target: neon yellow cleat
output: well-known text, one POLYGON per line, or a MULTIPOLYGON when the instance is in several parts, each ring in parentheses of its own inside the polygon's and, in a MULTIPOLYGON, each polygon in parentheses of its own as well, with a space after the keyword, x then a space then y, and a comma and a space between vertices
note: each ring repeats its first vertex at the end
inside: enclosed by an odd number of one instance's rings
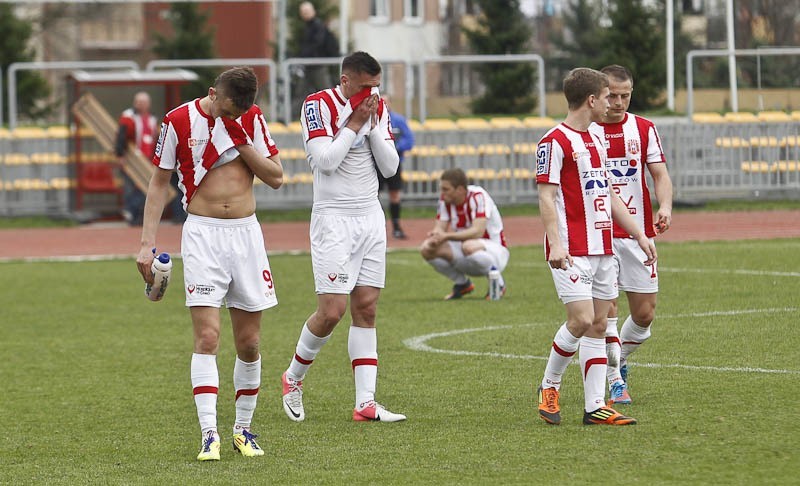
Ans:
POLYGON ((220 460, 220 441, 218 435, 213 431, 208 431, 203 437, 201 444, 201 449, 197 457, 197 461, 209 461, 213 460, 217 461, 220 460))
POLYGON ((247 430, 243 429, 241 434, 234 434, 233 439, 233 449, 246 457, 264 456, 264 452, 256 442, 255 439, 257 435, 251 433, 247 430))

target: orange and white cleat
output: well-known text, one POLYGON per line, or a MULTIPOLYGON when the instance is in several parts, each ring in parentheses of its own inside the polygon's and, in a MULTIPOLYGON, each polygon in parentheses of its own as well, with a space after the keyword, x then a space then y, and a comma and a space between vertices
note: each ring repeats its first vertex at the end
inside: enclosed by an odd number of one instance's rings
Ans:
POLYGON ((585 412, 583 422, 586 425, 604 424, 605 425, 633 425, 637 423, 636 419, 622 415, 610 407, 602 407, 592 412, 585 412))

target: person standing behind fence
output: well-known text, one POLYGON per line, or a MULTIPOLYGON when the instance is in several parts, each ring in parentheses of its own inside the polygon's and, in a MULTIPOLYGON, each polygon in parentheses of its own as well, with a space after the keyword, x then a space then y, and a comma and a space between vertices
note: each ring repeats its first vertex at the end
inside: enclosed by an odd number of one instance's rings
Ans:
MULTIPOLYGON (((299 5, 299 14, 304 23, 303 36, 300 43, 299 57, 336 57, 340 55, 338 41, 331 31, 317 15, 314 5, 308 0, 299 5)), ((326 88, 332 84, 329 66, 305 66, 299 96, 304 97, 313 92, 326 88)))
POLYGON ((406 239, 407 237, 400 225, 402 195, 404 183, 402 175, 404 157, 406 152, 412 149, 414 145, 414 136, 405 118, 391 108, 390 99, 388 95, 383 95, 382 98, 386 107, 389 111, 392 132, 394 136, 395 144, 399 157, 399 164, 396 174, 389 178, 385 178, 379 173, 380 191, 385 187, 388 187, 390 205, 389 205, 391 221, 393 228, 392 234, 395 239, 406 239))
POLYGON ((301 115, 304 145, 313 176, 313 204, 310 229, 312 263, 318 307, 303 325, 292 359, 282 376, 283 408, 290 420, 304 421, 303 381, 309 368, 346 312, 349 298, 351 321, 348 339, 348 350, 355 382, 355 405, 352 416, 354 421, 395 422, 405 420, 405 415, 391 412, 375 401, 378 365, 376 318, 378 300, 385 283, 386 243, 386 221, 379 199, 377 171, 390 178, 396 171, 399 160, 390 129, 389 112, 377 93, 381 78, 381 65, 366 52, 356 52, 342 59, 340 86, 312 94, 306 98, 301 115))
POLYGON ((608 76, 589 68, 575 68, 563 80, 563 89, 568 105, 568 114, 563 122, 547 132, 537 145, 536 168, 540 212, 546 233, 545 253, 558 296, 566 308, 567 320, 559 328, 553 340, 544 375, 538 388, 538 410, 540 418, 548 423, 558 425, 561 421, 559 394, 563 374, 579 348, 580 368, 584 386, 584 424, 628 425, 637 423, 635 419, 620 414, 604 403, 607 368, 605 336, 607 317, 613 299, 617 297, 617 270, 613 254, 612 229, 614 221, 632 235, 646 257, 645 265, 652 265, 657 259, 655 247, 636 223, 619 197, 610 186, 607 174, 604 141, 588 130, 592 123, 601 121, 609 107, 608 76))
MULTIPOLYGON (((603 121, 591 126, 590 130, 607 142, 608 159, 606 164, 612 187, 620 196, 637 225, 653 243, 655 236, 668 230, 671 224, 672 204, 672 186, 658 132, 651 121, 628 112, 633 88, 633 76, 627 68, 619 65, 609 65, 600 70, 609 77, 610 107, 603 121), (650 195, 644 170, 646 166, 652 178, 659 207, 654 221, 650 195)), ((613 300, 608 317, 606 340, 608 359, 608 378, 611 403, 628 404, 632 401, 627 389, 627 359, 650 335, 650 327, 654 318, 658 288, 657 264, 644 265, 645 255, 638 245, 624 229, 615 224, 613 230, 614 255, 619 269, 618 288, 626 292, 630 312, 619 333, 617 328, 618 318, 617 298, 613 300)))
MULTIPOLYGON (((459 299, 476 288, 468 276, 488 276, 492 269, 502 272, 507 265, 510 254, 506 244, 500 212, 488 192, 480 186, 468 185, 467 176, 461 168, 444 170, 440 180, 441 197, 439 201, 435 225, 420 247, 420 254, 435 270, 454 282, 451 293, 445 296, 445 300, 459 299)), ((499 277, 500 297, 504 295, 507 289, 501 273, 499 277)), ((489 300, 489 291, 485 296, 489 300)))
POLYGON ((217 428, 217 398, 219 383, 217 360, 220 338, 220 307, 225 303, 229 310, 236 353, 233 371, 236 416, 233 431, 233 449, 247 457, 264 455, 250 428, 256 405, 261 380, 260 329, 262 311, 277 304, 274 281, 264 243, 262 229, 255 215, 254 176, 274 189, 281 187, 283 173, 278 151, 270 136, 263 114, 254 103, 258 85, 254 71, 248 67, 231 68, 219 75, 205 97, 187 102, 165 115, 153 162, 156 166, 148 189, 137 268, 146 282, 152 282, 153 249, 171 175, 177 170, 188 216, 182 230, 181 249, 183 260, 186 305, 192 317, 194 346, 190 368, 192 389, 201 431, 201 447, 197 460, 220 460, 220 438, 217 428))
MULTIPOLYGON (((148 93, 141 91, 134 95, 132 107, 125 110, 120 115, 115 151, 121 165, 125 164, 124 156, 131 146, 138 148, 147 159, 153 158, 158 132, 158 122, 155 116, 150 113, 151 105, 151 99, 148 93)), ((142 226, 145 196, 123 170, 123 199, 124 207, 122 213, 125 220, 132 226, 142 226)))

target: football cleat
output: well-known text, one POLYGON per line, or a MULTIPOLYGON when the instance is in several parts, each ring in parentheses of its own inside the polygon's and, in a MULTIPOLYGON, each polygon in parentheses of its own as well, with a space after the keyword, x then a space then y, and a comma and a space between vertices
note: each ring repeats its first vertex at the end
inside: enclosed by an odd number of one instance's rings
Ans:
POLYGON ((204 434, 201 443, 201 448, 197 458, 198 461, 203 461, 220 460, 220 442, 219 437, 216 432, 212 430, 204 434))
POLYGON ((292 421, 300 422, 304 420, 305 416, 302 398, 303 391, 302 388, 302 381, 293 380, 284 373, 281 378, 282 382, 283 394, 282 400, 285 413, 292 421))
POLYGON ((258 435, 250 433, 247 429, 242 429, 241 434, 234 434, 233 439, 233 449, 238 452, 243 456, 248 457, 263 456, 264 452, 256 442, 255 439, 258 435))
POLYGON ((612 384, 610 388, 608 405, 611 406, 614 404, 631 404, 632 400, 627 390, 627 385, 623 382, 616 382, 612 384))
POLYGON ((538 389, 538 404, 539 416, 546 422, 550 424, 557 425, 561 422, 559 399, 559 391, 555 388, 544 388, 540 385, 538 389))
POLYGON ((360 404, 353 412, 353 421, 368 421, 391 422, 397 422, 406 420, 406 415, 394 413, 387 410, 381 405, 373 400, 368 401, 368 402, 360 404))
POLYGON ((602 407, 592 412, 585 412, 583 420, 583 423, 587 425, 601 424, 610 425, 633 425, 637 423, 636 419, 622 415, 609 407, 602 407))
POLYGON ((407 236, 402 229, 398 228, 394 229, 392 234, 395 239, 399 239, 404 240, 408 238, 407 236))
POLYGON ((467 280, 467 282, 460 284, 455 284, 452 289, 451 293, 444 297, 444 300, 450 300, 459 299, 465 295, 471 293, 475 287, 471 280, 467 280))

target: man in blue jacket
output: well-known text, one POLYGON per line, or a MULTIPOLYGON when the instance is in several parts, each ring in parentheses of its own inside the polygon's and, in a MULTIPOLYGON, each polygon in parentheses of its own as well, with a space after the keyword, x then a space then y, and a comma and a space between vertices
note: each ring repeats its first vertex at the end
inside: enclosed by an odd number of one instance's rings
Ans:
POLYGON ((390 120, 396 148, 399 155, 400 163, 396 174, 389 178, 383 178, 379 172, 380 189, 388 187, 390 206, 390 213, 393 229, 392 236, 397 239, 406 239, 407 237, 399 224, 401 209, 402 192, 403 188, 402 169, 404 157, 405 153, 413 148, 414 144, 414 136, 407 123, 405 117, 394 111, 391 106, 389 95, 382 95, 383 100, 390 111, 390 120))

